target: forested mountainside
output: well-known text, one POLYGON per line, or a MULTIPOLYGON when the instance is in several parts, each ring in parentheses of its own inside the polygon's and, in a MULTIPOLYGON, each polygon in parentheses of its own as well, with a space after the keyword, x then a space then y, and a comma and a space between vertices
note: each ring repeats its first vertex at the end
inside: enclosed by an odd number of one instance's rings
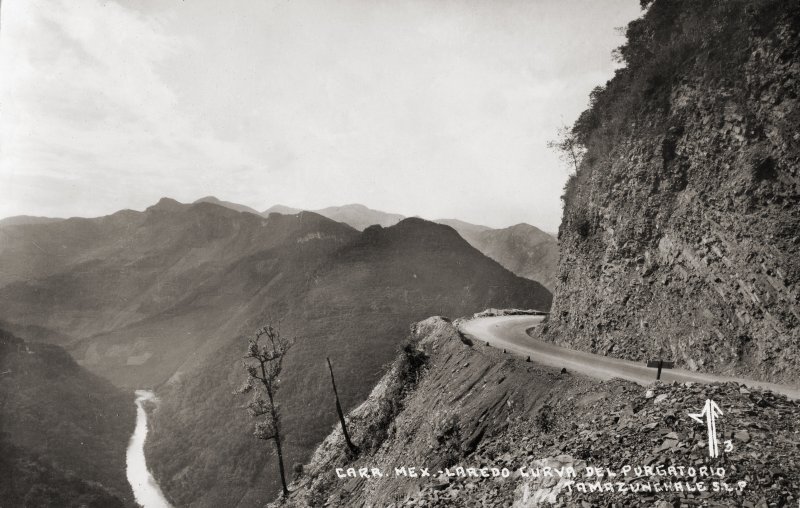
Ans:
POLYGON ((199 356, 204 344, 241 326, 236 311, 247 305, 253 293, 262 289, 262 282, 283 273, 284 283, 305 284, 308 271, 330 252, 358 235, 354 229, 312 213, 264 218, 207 203, 185 205, 166 198, 143 212, 121 211, 109 216, 93 219, 72 219, 50 224, 8 227, 0 230, 0 263, 9 268, 4 273, 5 285, 0 286, 0 319, 24 337, 64 345, 83 365, 122 386, 151 387, 167 380, 187 358, 199 356))
POLYGON ((618 52, 625 65, 612 80, 591 93, 591 107, 580 116, 568 138, 577 155, 585 148, 582 162, 564 190, 565 213, 559 233, 561 251, 553 309, 545 338, 576 348, 630 359, 671 358, 681 367, 795 383, 800 360, 800 165, 800 109, 797 102, 800 83, 800 3, 775 0, 657 0, 627 28, 627 42, 618 52))
MULTIPOLYGON (((551 291, 555 285, 559 252, 557 238, 533 226, 523 223, 502 229, 476 228, 453 220, 452 226, 472 245, 487 256, 493 259, 517 275, 539 282, 551 291)), ((450 224, 451 221, 439 221, 450 224)))
POLYGON ((88 506, 96 507, 135 506, 125 471, 125 450, 135 424, 135 411, 132 392, 120 390, 107 381, 79 367, 66 351, 55 345, 26 342, 0 328, 0 431, 0 502, 4 506, 88 506))

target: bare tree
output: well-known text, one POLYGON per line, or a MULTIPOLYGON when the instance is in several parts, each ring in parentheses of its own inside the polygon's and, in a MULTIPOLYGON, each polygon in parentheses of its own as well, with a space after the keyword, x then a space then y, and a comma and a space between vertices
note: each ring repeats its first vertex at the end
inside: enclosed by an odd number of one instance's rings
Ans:
POLYGON ((563 124, 558 130, 558 139, 547 142, 547 147, 558 152, 560 159, 565 163, 576 173, 578 170, 586 150, 584 146, 580 143, 572 129, 563 124))
POLYGON ((353 454, 358 454, 358 449, 351 440, 347 427, 337 390, 332 366, 329 358, 326 358, 330 373, 333 390, 335 397, 335 403, 337 412, 342 428, 346 444, 349 450, 353 454))
POLYGON ((248 378, 238 393, 254 392, 253 397, 247 407, 249 414, 257 420, 254 427, 254 435, 259 439, 273 442, 275 446, 284 496, 289 494, 286 481, 281 444, 282 439, 279 407, 275 400, 275 395, 279 387, 279 375, 281 371, 283 358, 293 342, 285 339, 275 327, 269 325, 258 330, 254 337, 250 338, 247 353, 244 357, 243 363, 248 374, 248 378), (264 343, 260 343, 262 338, 266 338, 264 343))

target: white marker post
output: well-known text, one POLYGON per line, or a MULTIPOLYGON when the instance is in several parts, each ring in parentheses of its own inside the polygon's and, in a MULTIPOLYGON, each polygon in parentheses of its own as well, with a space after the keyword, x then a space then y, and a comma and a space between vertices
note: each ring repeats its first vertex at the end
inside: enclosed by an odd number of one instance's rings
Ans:
POLYGON ((717 404, 710 399, 707 399, 703 409, 700 413, 692 414, 688 414, 691 418, 700 423, 703 423, 702 417, 705 416, 708 434, 709 456, 715 458, 719 456, 718 444, 716 426, 716 418, 723 415, 723 413, 717 404))

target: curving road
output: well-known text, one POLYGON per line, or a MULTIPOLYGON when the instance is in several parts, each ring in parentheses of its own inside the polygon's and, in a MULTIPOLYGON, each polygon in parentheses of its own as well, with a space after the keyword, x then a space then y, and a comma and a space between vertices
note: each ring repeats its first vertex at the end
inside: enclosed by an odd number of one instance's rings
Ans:
MULTIPOLYGON (((621 378, 645 385, 655 381, 656 369, 647 367, 641 363, 569 349, 535 339, 529 336, 526 330, 541 323, 543 316, 505 316, 470 319, 460 323, 459 328, 462 333, 478 341, 488 342, 492 346, 525 356, 530 356, 533 362, 586 375, 603 380, 615 377, 621 378)), ((767 389, 794 399, 800 399, 800 388, 760 381, 695 372, 679 369, 663 369, 661 379, 665 382, 696 382, 700 383, 729 382, 743 383, 747 386, 767 389)))

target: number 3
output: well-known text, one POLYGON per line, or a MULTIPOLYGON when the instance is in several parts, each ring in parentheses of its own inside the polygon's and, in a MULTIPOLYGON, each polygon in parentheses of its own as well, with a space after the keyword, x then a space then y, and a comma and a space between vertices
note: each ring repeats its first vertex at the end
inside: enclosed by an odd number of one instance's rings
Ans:
POLYGON ((734 447, 732 441, 730 440, 726 440, 724 441, 725 447, 724 451, 727 453, 733 451, 734 447))

